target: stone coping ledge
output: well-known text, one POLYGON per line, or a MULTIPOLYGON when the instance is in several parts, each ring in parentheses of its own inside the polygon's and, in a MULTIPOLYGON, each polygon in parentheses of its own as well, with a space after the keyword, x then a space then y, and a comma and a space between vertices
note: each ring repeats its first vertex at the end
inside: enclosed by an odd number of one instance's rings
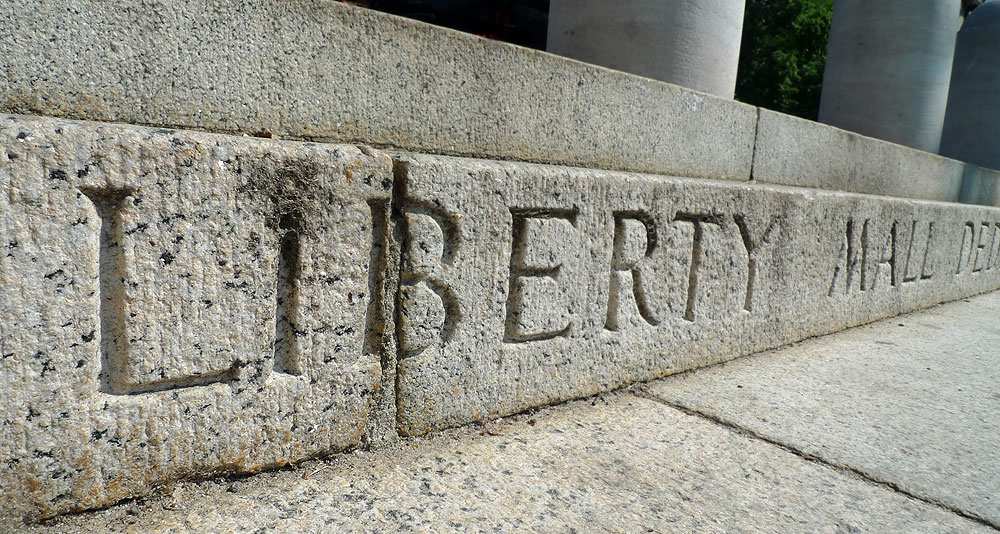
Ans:
POLYGON ((960 202, 989 206, 1000 206, 1000 171, 976 166, 971 164, 966 164, 965 168, 960 197, 960 202))
POLYGON ((70 3, 48 0, 0 6, 0 66, 7 75, 0 82, 0 111, 234 133, 261 134, 330 142, 348 142, 436 153, 747 180, 753 145, 754 108, 670 85, 487 39, 328 0, 244 0, 180 1, 155 4, 132 0, 111 4, 98 0, 70 3))
POLYGON ((151 5, 140 0, 110 3, 99 0, 31 0, 0 6, 0 111, 5 112, 338 143, 352 143, 426 153, 555 164, 666 175, 794 185, 900 197, 996 205, 996 176, 964 170, 962 163, 680 87, 329 0, 210 0, 185 0, 151 5))
POLYGON ((965 164, 915 149, 853 133, 833 127, 760 108, 752 173, 754 181, 915 199, 953 201, 960 200, 965 164))

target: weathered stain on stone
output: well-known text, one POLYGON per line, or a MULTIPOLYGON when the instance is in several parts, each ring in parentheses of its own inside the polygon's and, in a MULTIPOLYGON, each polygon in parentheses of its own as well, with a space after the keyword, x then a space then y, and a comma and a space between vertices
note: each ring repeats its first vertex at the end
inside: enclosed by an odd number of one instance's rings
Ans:
POLYGON ((0 242, 4 243, 0 260, 0 388, 5 415, 0 430, 0 456, 8 460, 0 475, 5 497, 0 514, 38 518, 100 506, 145 493, 175 479, 224 472, 246 472, 275 467, 360 444, 381 375, 382 345, 367 345, 370 287, 369 260, 376 227, 389 219, 372 206, 388 206, 392 181, 391 161, 385 155, 348 146, 327 146, 37 118, 4 116, 0 120, 0 185, 0 242), (297 298, 281 307, 278 266, 283 233, 296 231, 298 248, 292 280, 297 298), (292 316, 296 375, 274 367, 277 311, 292 316), (357 180, 358 173, 378 179, 357 180))

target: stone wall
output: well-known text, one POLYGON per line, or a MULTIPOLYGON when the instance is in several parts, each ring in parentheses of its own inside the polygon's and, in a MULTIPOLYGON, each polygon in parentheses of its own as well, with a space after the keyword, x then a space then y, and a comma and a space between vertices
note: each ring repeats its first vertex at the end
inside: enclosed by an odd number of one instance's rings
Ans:
POLYGON ((161 4, 35 1, 0 8, 0 112, 0 253, 0 505, 4 522, 93 508, 145 493, 176 478, 258 470, 576 398, 718 362, 1000 287, 1000 215, 995 172, 688 90, 336 3, 223 0, 161 4))

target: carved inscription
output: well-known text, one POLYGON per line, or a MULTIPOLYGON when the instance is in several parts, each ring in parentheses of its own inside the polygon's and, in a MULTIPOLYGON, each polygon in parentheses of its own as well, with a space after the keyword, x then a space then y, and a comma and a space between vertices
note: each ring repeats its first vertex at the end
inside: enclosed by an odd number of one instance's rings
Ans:
MULTIPOLYGON (((859 267, 859 249, 861 249, 863 254, 867 254, 867 243, 868 235, 867 231, 868 221, 864 221, 862 242, 864 246, 859 248, 858 240, 858 231, 853 219, 848 219, 845 232, 844 239, 834 271, 828 295, 833 296, 835 292, 838 282, 843 285, 845 294, 850 292, 858 275, 859 267)), ((865 290, 865 285, 862 281, 860 289, 865 290)))
POLYGON ((989 253, 987 256, 987 270, 1000 267, 1000 223, 995 223, 992 228, 992 233, 990 241, 989 253))
POLYGON ((643 284, 640 264, 644 258, 650 258, 657 246, 657 232, 655 223, 648 213, 636 212, 616 212, 613 217, 615 225, 607 311, 605 329, 614 331, 618 329, 620 309, 625 298, 622 291, 630 288, 637 312, 647 324, 655 326, 659 323, 651 310, 643 284))
POLYGON ((391 214, 394 179, 392 157, 367 147, 266 141, 188 131, 24 117, 0 119, 0 189, 0 384, 4 416, 0 418, 0 453, 8 466, 0 472, 0 524, 28 513, 32 520, 87 507, 108 505, 174 479, 221 470, 248 472, 362 445, 371 428, 390 433, 394 403, 393 300, 398 290, 401 239, 391 214))
POLYGON ((99 239, 98 322, 100 326, 98 348, 101 363, 99 391, 116 395, 126 395, 205 385, 234 380, 239 370, 238 363, 222 371, 187 377, 171 378, 139 384, 133 382, 122 372, 130 363, 131 354, 130 339, 126 334, 127 314, 125 308, 126 291, 124 285, 127 267, 122 249, 126 234, 123 230, 122 211, 127 201, 134 201, 133 192, 125 189, 82 189, 82 193, 91 201, 101 223, 99 239))
POLYGON ((299 235, 301 225, 297 217, 286 215, 280 220, 279 229, 284 232, 279 242, 279 249, 276 294, 274 351, 273 370, 278 373, 293 375, 303 375, 301 348, 297 340, 301 332, 296 328, 299 305, 300 249, 299 235))
POLYGON ((845 295, 855 291, 863 292, 875 290, 879 285, 879 280, 888 279, 889 286, 898 288, 904 284, 929 279, 934 275, 929 253, 934 235, 934 222, 921 223, 917 221, 894 221, 881 232, 874 221, 867 219, 859 224, 852 218, 848 218, 842 243, 834 268, 828 293, 831 297, 840 292, 845 295))
POLYGON ((752 313, 753 296, 758 270, 759 261, 766 246, 771 244, 772 237, 780 221, 772 217, 763 231, 755 237, 751 222, 743 215, 734 213, 734 221, 739 229, 742 241, 748 257, 747 279, 744 303, 744 310, 752 313))
POLYGON ((397 335, 400 347, 401 358, 415 356, 436 343, 445 344, 451 337, 458 320, 459 312, 458 301, 452 290, 444 280, 443 269, 452 263, 458 235, 454 220, 447 214, 427 206, 411 206, 403 211, 401 224, 404 235, 397 314, 397 335))
POLYGON ((101 369, 99 375, 101 391, 108 393, 117 393, 123 388, 114 370, 122 368, 124 355, 128 352, 127 339, 123 334, 125 326, 124 293, 123 285, 125 265, 121 250, 122 232, 120 216, 122 205, 131 192, 123 189, 113 190, 86 190, 82 191, 92 203, 101 224, 98 242, 99 251, 98 310, 99 337, 98 350, 100 355, 101 369))
MULTIPOLYGON (((998 219, 995 208, 758 184, 738 184, 573 168, 410 154, 396 176, 404 182, 393 205, 420 203, 443 210, 427 221, 431 254, 427 276, 454 290, 463 309, 452 337, 441 336, 448 297, 428 286, 425 296, 436 308, 413 316, 430 325, 426 341, 397 354, 396 394, 398 430, 410 434, 515 412, 542 403, 587 395, 604 388, 697 368, 997 287, 1000 268, 983 275, 1000 258, 1000 226, 978 222, 998 219), (452 265, 447 261, 450 226, 463 240, 452 265), (428 345, 418 358, 404 351, 428 345), (953 276, 959 256, 962 262, 960 280, 953 276), (961 244, 964 222, 972 221, 961 244)), ((407 214, 395 208, 396 229, 407 214)), ((418 255, 414 242, 403 252, 418 255)), ((417 241, 415 227, 405 239, 417 241)))
MULTIPOLYGON (((654 316, 643 281, 641 267, 643 260, 651 257, 658 244, 658 236, 655 221, 649 214, 637 211, 631 212, 614 212, 615 229, 606 323, 605 329, 616 331, 623 301, 633 300, 637 312, 647 324, 654 326, 661 322, 654 316), (626 299, 628 293, 622 291, 626 287, 631 287, 631 299, 626 299)), ((758 228, 754 221, 742 214, 733 214, 733 219, 747 255, 747 272, 746 289, 743 301, 743 310, 750 313, 753 308, 753 295, 759 268, 759 261, 769 247, 780 221, 776 218, 767 219, 766 225, 758 228)), ((675 223, 693 224, 693 231, 684 317, 688 321, 694 321, 701 265, 705 251, 704 236, 705 225, 712 225, 723 229, 726 225, 725 217, 717 214, 695 214, 680 212, 675 217, 675 223)))
MULTIPOLYGON (((569 336, 573 326, 572 313, 566 306, 565 289, 577 281, 565 278, 561 254, 553 244, 576 231, 578 214, 572 210, 509 208, 512 224, 510 265, 505 313, 504 342, 521 343, 569 336)), ((895 288, 930 279, 935 275, 931 252, 937 229, 933 221, 893 220, 887 224, 868 219, 847 218, 827 292, 828 296, 895 288)), ((458 317, 455 297, 438 273, 441 265, 448 265, 447 234, 457 232, 454 221, 444 224, 445 216, 409 211, 405 214, 407 233, 400 297, 400 338, 404 357, 418 353, 435 342, 446 343, 458 317)), ((663 242, 654 216, 642 210, 612 211, 613 228, 604 329, 616 333, 629 315, 652 327, 660 325, 665 318, 657 316, 647 266, 663 242)), ((742 213, 728 214, 680 210, 673 214, 672 224, 690 225, 691 233, 683 312, 680 318, 691 323, 696 320, 706 252, 706 231, 736 232, 746 256, 746 280, 740 311, 752 314, 756 287, 764 260, 770 259, 783 222, 780 217, 754 218, 742 213)), ((1000 262, 1000 223, 967 223, 957 272, 979 272, 993 268, 1000 262)))
POLYGON ((906 249, 905 259, 902 274, 902 283, 908 283, 931 278, 933 271, 928 260, 930 247, 934 235, 935 223, 929 222, 926 226, 926 240, 921 240, 920 232, 924 231, 924 226, 913 220, 910 226, 908 243, 906 249))
MULTIPOLYGON (((135 277, 123 248, 128 243, 130 252, 135 248, 132 244, 148 225, 142 222, 135 223, 135 228, 127 231, 123 227, 123 213, 140 205, 142 199, 135 196, 135 192, 127 189, 95 189, 85 188, 80 191, 89 199, 101 224, 98 239, 98 315, 99 332, 95 332, 100 361, 99 391, 116 395, 127 395, 230 382, 236 380, 244 362, 237 360, 222 369, 189 375, 161 373, 162 379, 138 380, 126 371, 141 362, 143 355, 135 350, 129 333, 139 305, 130 294, 125 282, 135 277)), ((273 369, 276 373, 296 376, 304 374, 302 350, 297 339, 303 334, 297 327, 299 312, 300 242, 301 222, 296 216, 288 215, 281 218, 279 225, 280 235, 275 288, 273 369)), ((174 263, 177 257, 165 251, 159 258, 159 263, 165 267, 174 263)), ((215 303, 205 299, 199 304, 209 310, 215 303)), ((239 284, 231 281, 226 287, 241 289, 239 284)), ((130 281, 132 291, 136 286, 136 281, 130 281)), ((198 348, 202 343, 196 341, 193 347, 198 348)), ((183 235, 174 238, 181 243, 183 235)), ((226 264, 228 260, 222 259, 220 265, 226 264)))
POLYGON ((967 221, 964 226, 962 242, 960 248, 955 274, 974 273, 989 271, 996 267, 1000 267, 1000 223, 967 221))
POLYGON ((570 210, 536 209, 514 209, 510 210, 512 221, 512 232, 509 287, 506 309, 504 338, 506 342, 521 342, 545 340, 568 334, 572 324, 566 304, 560 278, 563 262, 557 245, 575 230, 577 212, 570 210))
MULTIPOLYGON (((620 332, 630 325, 657 327, 669 319, 667 310, 676 309, 676 318, 692 323, 699 319, 699 307, 711 301, 711 308, 725 302, 733 313, 751 314, 761 303, 755 300, 761 278, 771 283, 775 274, 761 271, 774 264, 778 241, 783 238, 784 216, 756 216, 742 212, 681 209, 659 219, 651 212, 636 208, 610 211, 607 297, 602 316, 604 332, 620 332), (684 277, 675 270, 686 256, 684 277), (677 308, 661 300, 678 296, 677 308), (706 258, 720 258, 727 262, 706 264, 706 258), (745 281, 724 280, 738 272, 745 281), (682 230, 679 244, 670 230, 682 230), (661 250, 667 242, 674 250, 661 250), (656 278, 668 272, 671 279, 656 278)), ((526 343, 576 335, 572 298, 578 298, 581 273, 565 271, 566 260, 588 241, 577 243, 579 212, 570 209, 508 208, 511 224, 509 269, 505 299, 503 342, 526 343)), ((398 313, 402 358, 417 354, 432 345, 447 343, 458 319, 457 301, 443 275, 451 260, 448 250, 455 241, 459 219, 423 208, 406 210, 403 217, 406 231, 398 313)), ((911 219, 878 220, 847 218, 828 284, 822 285, 829 297, 898 288, 935 277, 933 247, 937 231, 936 222, 911 219)), ((960 252, 959 272, 982 272, 1000 263, 1000 224, 968 222, 960 252)))
POLYGON ((869 289, 874 290, 877 286, 880 279, 884 278, 883 273, 887 274, 889 282, 893 287, 898 286, 898 282, 896 264, 897 266, 898 224, 894 221, 888 233, 886 233, 878 244, 881 245, 876 249, 874 272, 869 289))
POLYGON ((674 217, 674 221, 693 224, 694 229, 692 244, 692 250, 688 280, 687 302, 685 306, 684 319, 691 322, 695 321, 695 304, 697 300, 697 294, 699 278, 699 270, 704 252, 704 225, 710 225, 721 226, 723 219, 721 215, 715 214, 700 214, 679 212, 674 217))
MULTIPOLYGON (((570 336, 574 326, 573 313, 566 293, 578 281, 566 276, 564 263, 569 254, 578 253, 569 243, 575 242, 578 212, 571 209, 533 208, 508 208, 511 224, 509 271, 505 303, 503 340, 507 343, 525 343, 570 336)), ((401 210, 401 226, 404 234, 397 311, 397 332, 401 359, 412 357, 435 345, 442 346, 449 341, 460 319, 458 301, 447 280, 457 241, 459 217, 425 205, 401 210)), ((653 216, 641 210, 612 211, 613 229, 604 330, 619 331, 623 320, 630 315, 651 326, 659 326, 665 318, 657 317, 645 265, 652 260, 661 244, 660 231, 653 216)), ((708 228, 736 233, 746 255, 746 286, 738 310, 747 313, 753 312, 755 288, 763 259, 772 252, 781 221, 778 217, 757 220, 742 214, 729 215, 680 211, 674 214, 673 224, 691 226, 691 237, 686 276, 682 280, 686 290, 682 320, 695 322, 708 228)))

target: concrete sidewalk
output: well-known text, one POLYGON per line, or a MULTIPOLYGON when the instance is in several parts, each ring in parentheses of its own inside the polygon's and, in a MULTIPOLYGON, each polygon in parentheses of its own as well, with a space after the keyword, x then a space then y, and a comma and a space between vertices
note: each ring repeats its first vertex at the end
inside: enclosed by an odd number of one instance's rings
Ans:
POLYGON ((1000 420, 1000 291, 816 339, 697 372, 680 375, 613 394, 536 411, 481 426, 471 426, 402 441, 395 449, 350 453, 248 478, 179 483, 156 497, 26 528, 28 532, 449 532, 991 532, 1000 531, 1000 420))

